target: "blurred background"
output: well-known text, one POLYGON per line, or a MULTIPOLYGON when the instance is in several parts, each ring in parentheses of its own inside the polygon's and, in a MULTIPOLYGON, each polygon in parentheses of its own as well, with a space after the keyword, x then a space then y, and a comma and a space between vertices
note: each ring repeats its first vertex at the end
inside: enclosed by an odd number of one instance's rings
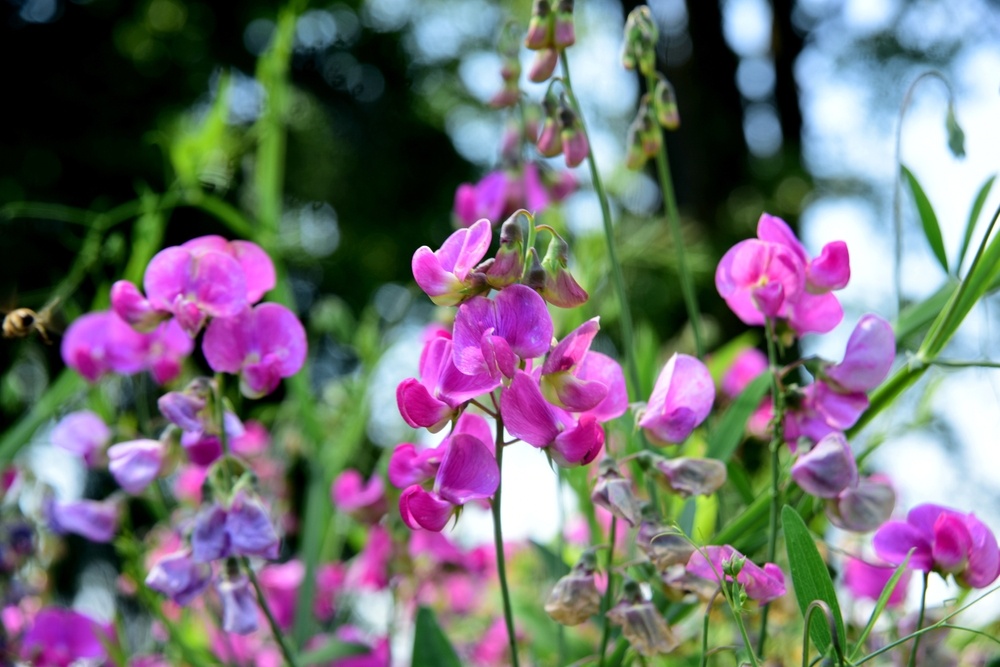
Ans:
MULTIPOLYGON (((988 0, 737 0, 709 1, 660 0, 649 3, 661 30, 659 64, 676 88, 682 127, 667 139, 688 250, 714 346, 745 330, 717 297, 712 280, 716 261, 732 243, 752 235, 762 210, 796 225, 813 254, 828 240, 845 239, 852 253, 853 283, 842 293, 847 317, 835 334, 802 343, 805 350, 839 360, 847 336, 862 312, 896 313, 892 200, 900 106, 917 76, 933 68, 950 80, 956 115, 967 136, 963 160, 949 153, 945 125, 948 91, 939 79, 924 79, 913 92, 902 130, 901 159, 917 176, 938 213, 949 258, 956 258, 974 197, 997 169, 1000 144, 1000 3, 988 0)), ((478 0, 369 0, 309 4, 296 23, 280 250, 289 268, 297 304, 310 326, 312 380, 317 392, 359 367, 357 324, 368 313, 387 352, 377 370, 366 444, 371 453, 407 437, 392 400, 394 384, 415 371, 414 333, 433 315, 429 302, 412 288, 410 257, 419 245, 438 246, 452 228, 454 190, 497 166, 505 115, 485 103, 501 86, 496 40, 506 20, 527 21, 531 3, 478 0)), ((0 211, 0 297, 3 308, 43 306, 81 248, 87 227, 65 209, 101 212, 191 179, 236 207, 253 213, 253 128, 266 103, 253 72, 272 35, 279 6, 273 2, 208 3, 191 0, 4 0, 0 8, 0 211), (225 80, 228 92, 220 122, 211 122, 225 80), (16 215, 20 201, 57 206, 16 215)), ((624 170, 624 137, 642 91, 639 76, 618 64, 622 25, 634 2, 577 0, 577 44, 569 53, 596 157, 613 197, 614 216, 642 344, 652 351, 691 346, 655 174, 624 170)), ((874 462, 901 483, 901 507, 932 500, 981 510, 995 530, 1000 524, 996 435, 1000 430, 1000 393, 992 370, 930 374, 930 394, 879 426, 891 439, 874 462), (904 429, 916 413, 921 430, 904 429)), ((553 214, 571 236, 579 280, 594 296, 586 316, 603 315, 602 348, 613 352, 619 344, 596 199, 584 166, 574 172, 584 186, 553 214)), ((17 421, 61 368, 57 346, 5 340, 0 345, 0 429, 17 421)), ((903 189, 902 303, 924 299, 947 280, 922 236, 909 190, 903 189)), ((57 309, 70 322, 121 276, 136 229, 116 226, 76 289, 57 309)), ((988 300, 953 346, 956 359, 991 358, 997 308, 988 300)), ((172 210, 165 244, 209 233, 232 234, 197 207, 172 210)), ((648 387, 660 368, 651 363, 641 370, 648 387)), ((524 84, 529 96, 538 101, 545 86, 524 84)), ((983 218, 997 206, 998 192, 990 191, 983 218)))

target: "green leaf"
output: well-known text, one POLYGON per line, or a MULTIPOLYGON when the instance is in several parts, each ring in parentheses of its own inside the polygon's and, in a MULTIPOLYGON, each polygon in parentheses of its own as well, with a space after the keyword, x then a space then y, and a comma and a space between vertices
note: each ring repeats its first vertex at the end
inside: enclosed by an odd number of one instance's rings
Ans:
POLYGON ((760 404, 771 385, 771 373, 763 373, 749 384, 720 419, 716 427, 712 429, 706 456, 724 461, 728 460, 743 439, 747 421, 753 412, 760 404))
MULTIPOLYGON (((842 617, 832 581, 826 564, 820 554, 807 527, 799 514, 787 504, 782 511, 782 524, 785 535, 786 547, 793 586, 799 607, 803 615, 814 600, 821 600, 829 606, 834 616, 837 632, 840 638, 846 637, 842 617)), ((813 642, 822 654, 826 654, 832 646, 832 639, 826 617, 813 613, 809 631, 813 642)))
POLYGON ((432 610, 426 607, 420 607, 417 612, 412 660, 411 667, 461 667, 461 663, 453 647, 441 629, 432 610))
POLYGON ((911 171, 904 166, 899 165, 909 184, 913 194, 925 236, 936 258, 946 273, 948 273, 948 264, 939 223, 936 215, 926 194, 911 171))
POLYGON ((960 270, 963 263, 969 247, 976 223, 980 215, 991 188, 997 176, 993 175, 985 182, 978 192, 973 204, 966 226, 960 253, 956 263, 956 271, 960 270))
POLYGON ((879 598, 867 624, 856 642, 855 647, 849 659, 852 663, 855 658, 864 648, 864 643, 887 604, 900 579, 907 568, 913 549, 911 549, 904 561, 898 566, 890 579, 885 586, 879 598))
POLYGON ((298 662, 302 666, 321 665, 325 665, 336 659, 369 653, 370 649, 366 645, 343 642, 335 640, 329 640, 319 648, 302 653, 299 657, 298 662))
POLYGON ((534 540, 529 541, 538 554, 545 568, 546 576, 552 579, 558 579, 568 573, 570 569, 563 559, 551 549, 544 545, 534 540))

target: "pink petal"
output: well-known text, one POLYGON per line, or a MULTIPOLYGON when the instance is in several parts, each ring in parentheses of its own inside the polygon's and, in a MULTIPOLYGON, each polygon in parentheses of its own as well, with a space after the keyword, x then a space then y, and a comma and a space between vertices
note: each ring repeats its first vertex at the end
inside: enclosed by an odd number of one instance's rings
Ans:
POLYGON ((808 264, 806 277, 808 289, 812 293, 820 293, 842 289, 848 284, 850 277, 849 255, 847 245, 842 241, 834 241, 824 246, 819 256, 808 264))
POLYGON ((915 549, 910 559, 909 564, 912 568, 926 572, 931 570, 933 566, 933 558, 930 543, 924 538, 919 530, 908 523, 897 521, 891 521, 884 524, 873 536, 873 545, 875 552, 882 560, 894 565, 899 565, 904 561, 911 548, 915 549))
POLYGON ((261 300, 265 293, 273 289, 276 283, 276 275, 273 263, 267 253, 257 244, 242 240, 235 240, 229 243, 230 253, 239 263, 245 276, 248 303, 254 304, 261 300))
POLYGON ((406 489, 401 495, 399 501, 400 514, 405 524, 413 530, 424 529, 439 532, 446 526, 454 511, 455 507, 435 493, 429 492, 416 484, 406 489))
POLYGON ((934 524, 934 539, 932 543, 932 553, 935 566, 948 573, 956 573, 964 569, 972 543, 972 537, 962 517, 942 513, 934 524))
POLYGON ((242 311, 233 317, 213 319, 207 328, 202 343, 202 350, 207 362, 213 371, 234 374, 240 371, 247 356, 251 350, 253 335, 252 331, 253 323, 252 311, 246 306, 242 311))
POLYGON ((595 317, 583 323, 560 341, 548 354, 541 371, 543 375, 556 372, 571 370, 579 364, 588 351, 594 338, 599 330, 599 318, 595 317))
POLYGON ((500 475, 495 459, 488 446, 476 437, 466 434, 453 434, 449 440, 448 447, 436 477, 436 485, 442 498, 456 505, 462 505, 474 498, 487 498, 492 496, 499 484, 500 475))
POLYGON ((832 293, 817 295, 804 293, 795 304, 789 318, 789 323, 799 336, 808 333, 827 333, 835 328, 843 318, 843 311, 839 301, 832 293))
POLYGON ((711 409, 715 395, 714 383, 705 365, 694 357, 675 353, 661 371, 639 424, 653 438, 664 443, 679 443, 686 439, 697 425, 704 421, 711 409))
POLYGON ((515 374, 510 386, 501 394, 500 407, 506 429, 514 436, 536 447, 547 447, 559 433, 559 428, 553 415, 534 380, 526 373, 519 370, 515 374))
POLYGON ((896 350, 894 333, 890 324, 879 316, 868 314, 860 319, 849 339, 843 361, 827 369, 826 375, 846 390, 864 392, 872 390, 884 380, 892 366, 896 350))
POLYGON ((403 419, 413 428, 427 428, 432 432, 437 432, 450 420, 454 413, 453 409, 447 404, 435 398, 428 392, 427 388, 415 379, 411 378, 402 382, 397 388, 397 405, 403 419))
POLYGON ((592 415, 600 422, 605 422, 620 416, 625 412, 628 406, 627 388, 621 366, 613 359, 601 353, 589 351, 585 356, 577 372, 577 377, 584 380, 598 381, 607 387, 608 391, 607 395, 597 406, 585 412, 592 415))
POLYGON ((585 465, 593 461, 602 450, 605 438, 604 430, 591 415, 583 415, 575 426, 560 433, 554 440, 550 453, 553 459, 561 466, 568 467, 579 465, 585 465))
POLYGON ((757 235, 760 240, 778 244, 790 249, 803 265, 809 263, 809 258, 804 247, 788 224, 783 219, 763 212, 758 222, 757 235))

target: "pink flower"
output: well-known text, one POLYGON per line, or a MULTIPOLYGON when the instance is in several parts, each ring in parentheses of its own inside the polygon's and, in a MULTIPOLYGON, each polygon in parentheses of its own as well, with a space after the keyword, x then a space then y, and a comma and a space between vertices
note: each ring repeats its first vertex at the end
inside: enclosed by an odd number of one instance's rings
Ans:
POLYGON ((65 450, 83 457, 88 466, 92 466, 97 455, 111 440, 111 431, 101 418, 94 412, 87 410, 80 410, 65 415, 52 430, 51 437, 52 444, 65 450))
POLYGON ((467 227, 484 218, 496 224, 521 208, 536 214, 553 204, 562 200, 577 189, 577 182, 569 171, 554 172, 543 168, 534 162, 527 162, 522 169, 502 170, 490 172, 476 184, 462 184, 456 191, 454 207, 454 213, 457 224, 467 227))
POLYGON ((291 560, 283 564, 269 564, 260 570, 259 577, 259 582, 272 613, 280 627, 287 630, 291 627, 294 619, 297 596, 303 582, 305 571, 305 567, 300 560, 291 560))
POLYGON ((477 222, 467 229, 460 229, 449 236, 440 249, 433 252, 427 245, 420 248, 413 254, 412 269, 416 282, 435 304, 443 306, 454 306, 488 289, 482 276, 473 272, 473 268, 482 261, 492 241, 492 230, 489 220, 484 219, 477 222))
POLYGON ((644 412, 638 423, 654 441, 666 444, 677 444, 683 442, 697 426, 703 422, 711 410, 715 396, 714 383, 708 370, 702 362, 692 356, 675 353, 668 361, 660 373, 644 412))
POLYGON ((386 529, 380 524, 375 524, 368 530, 368 540, 360 553, 352 559, 346 574, 346 581, 349 586, 362 588, 370 590, 384 590, 389 584, 389 566, 392 556, 393 545, 391 537, 386 529))
POLYGON ((366 484, 362 475, 357 470, 349 469, 342 472, 334 481, 331 488, 331 498, 336 509, 355 515, 365 520, 377 521, 385 512, 385 497, 382 479, 375 473, 366 484))
POLYGON ((213 319, 205 333, 202 348, 209 366, 216 372, 239 373, 241 393, 249 398, 259 398, 274 391, 282 378, 290 377, 300 370, 306 358, 307 346, 305 331, 300 321, 288 308, 276 303, 263 303, 251 309, 247 307, 230 317, 213 319))
POLYGON ((825 378, 839 390, 845 392, 866 392, 875 389, 887 376, 895 357, 895 337, 891 325, 878 315, 868 314, 861 318, 850 336, 843 359, 840 363, 827 367, 824 372, 825 378))
POLYGON ((729 545, 724 546, 709 546, 704 548, 704 554, 700 551, 695 551, 691 556, 685 569, 689 574, 705 579, 719 581, 721 576, 725 576, 726 581, 732 582, 733 576, 725 573, 727 563, 730 568, 739 570, 735 580, 744 586, 747 596, 764 604, 784 595, 786 591, 783 573, 778 566, 772 563, 766 563, 762 569, 729 545))
POLYGON ((108 449, 109 470, 121 488, 130 494, 140 494, 158 475, 166 453, 164 444, 158 440, 142 439, 115 444, 108 449))
POLYGON ((754 380, 768 369, 768 361, 766 355, 758 349, 753 347, 743 349, 736 357, 732 364, 723 375, 721 382, 721 388, 724 394, 730 398, 735 398, 754 380))
POLYGON ((72 610, 55 607, 49 607, 40 611, 35 617, 34 622, 23 638, 20 653, 20 657, 36 667, 67 667, 80 659, 100 661, 106 658, 106 652, 102 639, 106 641, 114 638, 111 629, 103 626, 87 616, 72 610))
POLYGON ((595 317, 579 326, 556 345, 548 355, 542 367, 540 384, 543 394, 550 403, 568 410, 578 412, 589 410, 597 406, 608 394, 608 386, 597 380, 587 380, 580 377, 577 371, 581 369, 583 360, 588 353, 591 344, 599 329, 599 318, 595 317))
POLYGON ((102 543, 111 542, 117 531, 120 518, 120 507, 115 501, 76 500, 78 501, 56 501, 49 507, 49 521, 54 532, 65 534, 70 533, 80 535, 93 542, 102 543))
POLYGON ((895 565, 902 563, 909 551, 914 549, 908 565, 912 568, 926 572, 935 571, 943 576, 954 575, 956 581, 964 587, 981 588, 988 586, 1000 575, 1000 550, 993 532, 971 513, 965 514, 955 510, 932 504, 923 504, 911 509, 905 521, 891 521, 882 526, 873 537, 873 544, 877 555, 888 563, 895 565))
MULTIPOLYGON (((880 598, 886 586, 893 575, 896 568, 892 566, 873 564, 856 557, 848 557, 845 562, 844 569, 844 585, 855 598, 876 601, 880 598)), ((897 607, 903 604, 911 576, 911 570, 905 569, 889 597, 887 605, 891 607, 897 607)))
POLYGON ((470 434, 487 445, 491 453, 494 452, 492 431, 484 418, 471 412, 464 412, 458 419, 450 435, 438 447, 419 449, 411 443, 403 443, 397 446, 390 458, 388 466, 388 479, 396 487, 402 489, 414 484, 421 484, 435 477, 445 454, 450 438, 458 434, 470 434))
POLYGON ((858 472, 857 465, 849 444, 843 434, 834 432, 826 436, 807 452, 799 455, 791 469, 791 476, 802 489, 811 495, 823 498, 835 498, 845 489, 858 485, 858 472))
POLYGON ((195 255, 211 252, 220 252, 233 258, 240 265, 245 279, 247 299, 249 304, 255 304, 263 298, 264 294, 274 288, 276 281, 276 275, 273 263, 265 251, 258 245, 249 241, 239 240, 228 241, 220 236, 212 235, 195 238, 183 243, 180 247, 191 251, 195 255))

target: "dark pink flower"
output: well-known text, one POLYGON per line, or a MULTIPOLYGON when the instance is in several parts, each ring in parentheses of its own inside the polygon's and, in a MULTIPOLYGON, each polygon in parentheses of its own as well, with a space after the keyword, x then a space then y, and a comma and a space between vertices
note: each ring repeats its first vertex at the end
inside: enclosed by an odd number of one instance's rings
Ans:
POLYGON ((240 391, 249 398, 259 398, 274 391, 282 378, 289 377, 300 370, 306 358, 307 346, 305 331, 300 321, 288 308, 276 303, 263 303, 252 308, 246 307, 232 316, 213 319, 206 330, 202 347, 207 362, 214 371, 240 375, 240 391))
POLYGON ((889 521, 874 534, 873 541, 876 554, 888 563, 895 565, 902 563, 909 551, 913 550, 909 563, 910 567, 926 572, 934 571, 946 576, 951 574, 959 584, 966 587, 981 588, 988 586, 1000 575, 1000 551, 995 537, 988 527, 973 515, 932 504, 923 504, 911 509, 905 521, 889 521))
POLYGON ((55 607, 48 607, 40 611, 35 617, 32 626, 26 633, 21 643, 20 657, 36 667, 68 667, 79 660, 90 660, 99 661, 106 658, 106 651, 102 639, 106 641, 114 638, 111 629, 103 626, 87 616, 72 610, 55 607))
POLYGON ((732 567, 742 561, 742 565, 735 580, 744 586, 747 596, 764 604, 784 595, 786 591, 783 573, 779 567, 772 563, 766 563, 762 569, 729 545, 724 546, 708 546, 703 549, 704 553, 696 551, 692 554, 685 569, 689 574, 705 579, 720 581, 720 577, 725 576, 726 581, 732 582, 732 576, 723 572, 727 563, 732 567))
POLYGON ((241 240, 228 241, 220 236, 212 235, 192 239, 179 246, 191 251, 196 255, 209 252, 219 252, 229 255, 240 265, 245 279, 247 299, 249 304, 255 304, 263 298, 264 294, 274 288, 276 281, 276 275, 273 263, 265 251, 258 245, 252 242, 241 240))
POLYGON ((594 338, 599 330, 599 318, 595 317, 585 322, 570 333, 549 352, 541 368, 540 386, 543 394, 550 403, 570 411, 581 412, 594 408, 605 399, 608 393, 608 386, 597 380, 589 380, 579 377, 578 372, 594 338))
POLYGON ((334 481, 331 487, 331 498, 335 508, 361 518, 376 521, 385 513, 385 496, 382 478, 375 473, 366 483, 361 473, 353 469, 346 469, 334 481))
POLYGON ((843 392, 867 392, 876 388, 887 376, 895 357, 895 336, 891 326, 887 321, 877 315, 869 314, 861 318, 849 338, 843 360, 839 363, 828 367, 824 372, 825 378, 843 392))
POLYGON ((766 318, 788 318, 790 309, 789 305, 798 299, 804 288, 804 268, 794 253, 783 246, 752 239, 739 242, 724 255, 718 266, 715 278, 717 290, 732 310, 746 325, 757 326, 764 324, 766 318))
POLYGON ((349 586, 372 590, 384 590, 389 584, 389 566, 392 556, 393 545, 391 537, 387 530, 380 524, 374 524, 368 531, 368 539, 362 551, 353 558, 346 573, 346 581, 349 586))
POLYGON ((492 228, 489 220, 482 219, 467 228, 460 229, 450 235, 437 252, 424 245, 414 253, 411 264, 414 277, 417 283, 436 305, 453 306, 488 289, 482 276, 473 272, 474 267, 480 263, 488 250, 492 239, 492 228))
POLYGON ((295 610, 298 593, 303 583, 305 571, 305 567, 300 560, 291 560, 283 564, 269 564, 260 570, 258 578, 266 600, 271 611, 280 627, 287 630, 291 627, 294 620, 295 610))
POLYGON ((435 477, 447 449, 448 441, 452 436, 463 433, 474 436, 489 447, 491 454, 493 450, 493 438, 491 430, 484 418, 471 412, 464 412, 458 419, 449 437, 436 447, 419 449, 411 443, 404 443, 397 446, 390 458, 388 466, 388 479, 396 487, 402 489, 414 484, 421 484, 435 477))
POLYGON ((833 241, 822 248, 819 258, 811 259, 803 246, 786 222, 775 216, 763 212, 758 222, 757 235, 760 240, 785 246, 792 251, 806 268, 806 288, 810 293, 819 294, 842 289, 848 284, 850 277, 849 255, 846 244, 842 241, 833 241))
POLYGON ((659 443, 676 444, 683 442, 697 426, 705 420, 711 410, 715 397, 715 386, 707 367, 697 359, 688 355, 674 353, 660 373, 644 412, 638 422, 650 438, 659 443))
POLYGON ((767 356, 757 348, 744 348, 736 357, 732 364, 723 375, 721 382, 721 388, 724 394, 730 398, 735 398, 755 379, 768 370, 768 363, 767 356))
MULTIPOLYGON (((553 203, 561 201, 578 188, 577 182, 570 172, 565 171, 555 172, 544 168, 534 162, 528 162, 520 169, 497 170, 489 173, 476 184, 462 184, 455 193, 454 214, 457 224, 467 227, 484 218, 493 223, 498 223, 520 209, 525 209, 536 215, 553 203)), ((555 128, 555 137, 560 136, 555 128)))
POLYGON ((87 410, 80 410, 65 415, 54 427, 50 436, 52 444, 65 450, 83 457, 89 466, 93 465, 96 455, 107 445, 111 438, 111 431, 101 418, 94 412, 87 410))
MULTIPOLYGON (((853 597, 860 599, 878 600, 895 571, 896 567, 885 565, 873 564, 859 558, 847 557, 844 564, 844 584, 853 597)), ((905 601, 907 590, 911 576, 911 569, 905 569, 888 599, 887 605, 891 607, 898 607, 905 601)))

